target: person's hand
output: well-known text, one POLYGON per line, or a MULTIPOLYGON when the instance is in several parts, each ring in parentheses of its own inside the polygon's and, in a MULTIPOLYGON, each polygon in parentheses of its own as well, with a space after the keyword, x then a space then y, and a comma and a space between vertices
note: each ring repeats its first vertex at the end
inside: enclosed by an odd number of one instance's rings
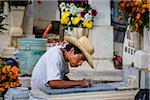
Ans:
POLYGON ((80 83, 80 87, 89 87, 90 85, 90 81, 86 80, 81 80, 80 83))

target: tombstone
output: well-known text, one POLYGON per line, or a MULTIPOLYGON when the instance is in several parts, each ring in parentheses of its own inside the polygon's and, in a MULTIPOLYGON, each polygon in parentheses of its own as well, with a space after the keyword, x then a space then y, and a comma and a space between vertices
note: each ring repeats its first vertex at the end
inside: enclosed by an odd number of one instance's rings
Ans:
POLYGON ((127 28, 125 35, 125 37, 123 47, 123 64, 126 65, 131 65, 133 62, 133 58, 134 56, 133 55, 136 51, 137 50, 140 48, 140 39, 139 41, 140 37, 139 39, 140 34, 137 32, 132 32, 128 29, 127 28))

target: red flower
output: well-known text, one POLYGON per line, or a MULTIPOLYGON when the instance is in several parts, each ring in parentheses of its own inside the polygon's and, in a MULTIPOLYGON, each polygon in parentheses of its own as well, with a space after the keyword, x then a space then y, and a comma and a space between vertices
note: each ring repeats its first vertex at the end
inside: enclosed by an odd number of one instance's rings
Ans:
POLYGON ((86 13, 85 11, 84 11, 80 13, 80 14, 83 18, 86 13))
POLYGON ((96 16, 97 15, 97 11, 94 9, 92 9, 92 16, 96 16))

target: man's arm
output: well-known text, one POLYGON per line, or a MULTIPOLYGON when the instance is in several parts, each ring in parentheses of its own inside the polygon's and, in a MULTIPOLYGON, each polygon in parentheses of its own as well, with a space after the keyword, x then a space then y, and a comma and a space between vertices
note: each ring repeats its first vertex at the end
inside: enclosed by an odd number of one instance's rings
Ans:
POLYGON ((73 80, 68 81, 64 80, 52 80, 48 82, 48 83, 52 89, 62 89, 69 88, 77 86, 84 87, 89 87, 90 85, 89 81, 85 80, 79 80, 73 81, 75 80, 71 81, 73 80))

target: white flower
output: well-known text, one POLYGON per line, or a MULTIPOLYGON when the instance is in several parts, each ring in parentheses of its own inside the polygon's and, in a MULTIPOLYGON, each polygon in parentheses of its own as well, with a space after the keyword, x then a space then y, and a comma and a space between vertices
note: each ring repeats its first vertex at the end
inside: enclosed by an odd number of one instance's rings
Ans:
POLYGON ((69 6, 70 8, 75 6, 72 2, 69 6))
POLYGON ((76 15, 78 12, 78 10, 76 6, 70 8, 70 12, 72 15, 76 15))
POLYGON ((81 18, 82 21, 84 21, 84 18, 81 18))
POLYGON ((88 13, 87 12, 84 16, 85 20, 88 21, 92 20, 92 15, 91 15, 88 13))
POLYGON ((71 21, 73 21, 74 17, 71 17, 71 21))
POLYGON ((92 14, 92 10, 89 10, 88 13, 91 14, 92 14))
POLYGON ((80 17, 81 16, 80 13, 77 13, 76 16, 80 17))
POLYGON ((79 13, 80 12, 84 11, 84 8, 80 7, 78 9, 79 13))
POLYGON ((69 7, 69 3, 68 2, 66 6, 69 7))
POLYGON ((69 11, 69 8, 66 8, 65 11, 69 11))
POLYGON ((61 8, 65 7, 65 5, 66 7, 65 2, 63 2, 58 6, 61 8))
POLYGON ((67 26, 71 25, 71 21, 69 21, 67 25, 69 25, 67 26))
POLYGON ((62 12, 61 15, 62 17, 64 14, 64 12, 62 12))
POLYGON ((61 8, 61 12, 65 11, 66 7, 65 6, 61 8))

